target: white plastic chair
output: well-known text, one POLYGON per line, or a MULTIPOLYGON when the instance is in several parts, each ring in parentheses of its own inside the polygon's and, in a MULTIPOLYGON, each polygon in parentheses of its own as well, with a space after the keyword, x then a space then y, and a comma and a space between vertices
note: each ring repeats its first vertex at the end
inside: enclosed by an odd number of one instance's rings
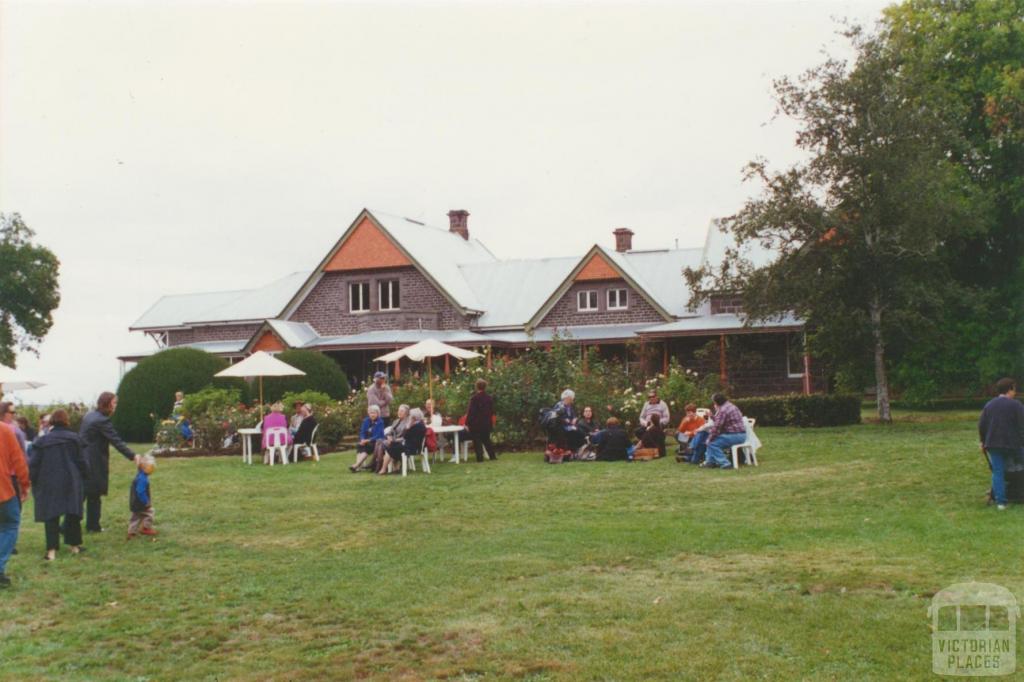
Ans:
POLYGON ((731 446, 733 469, 738 469, 739 465, 738 452, 744 449, 748 452, 745 458, 745 463, 758 466, 756 451, 761 447, 762 443, 753 431, 756 419, 744 417, 744 422, 746 429, 746 439, 743 443, 731 446))
POLYGON ((316 442, 319 425, 318 423, 312 432, 309 444, 295 444, 292 448, 292 452, 293 462, 298 462, 299 450, 304 450, 307 454, 312 454, 314 461, 319 462, 320 458, 316 442))
MULTIPOLYGON (((408 455, 403 452, 402 457, 402 476, 405 477, 410 468, 414 473, 416 469, 415 461, 416 455, 408 455)), ((429 455, 424 444, 424 447, 420 450, 419 455, 422 459, 422 469, 424 473, 429 474, 431 473, 429 459, 429 455)))
POLYGON ((289 435, 288 427, 272 427, 266 431, 268 447, 264 459, 270 466, 274 465, 275 456, 280 455, 282 465, 287 465, 290 446, 288 441, 289 435))

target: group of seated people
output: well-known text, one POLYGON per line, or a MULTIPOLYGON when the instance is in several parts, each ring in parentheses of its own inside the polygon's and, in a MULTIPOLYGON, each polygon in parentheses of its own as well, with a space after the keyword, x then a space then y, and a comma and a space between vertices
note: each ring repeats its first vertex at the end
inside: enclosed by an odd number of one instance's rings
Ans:
MULTIPOLYGON (((548 442, 546 456, 556 456, 561 459, 612 461, 632 459, 637 449, 657 450, 658 457, 666 456, 666 429, 670 419, 668 407, 655 390, 651 390, 638 418, 638 425, 631 435, 627 432, 611 405, 606 408, 609 414, 603 429, 599 429, 591 406, 584 407, 581 415, 577 417, 574 391, 567 389, 561 395, 561 399, 551 410, 551 419, 547 422, 548 442)), ((702 417, 694 403, 685 405, 685 413, 674 435, 678 443, 677 461, 695 464, 705 468, 730 469, 733 465, 726 453, 732 446, 746 442, 746 425, 740 410, 721 393, 713 395, 712 416, 702 417)))
POLYGON ((353 473, 368 469, 380 475, 385 475, 396 470, 402 459, 402 455, 415 456, 421 452, 427 433, 427 420, 432 420, 434 416, 432 401, 428 401, 427 415, 421 408, 411 408, 406 404, 400 404, 397 417, 390 426, 385 425, 379 405, 368 405, 367 414, 360 427, 356 462, 349 468, 353 473))
POLYGON ((264 417, 261 425, 262 433, 262 446, 265 451, 271 445, 270 429, 287 429, 285 437, 288 446, 299 446, 303 459, 308 459, 312 456, 307 446, 312 445, 317 422, 313 413, 313 404, 297 401, 293 405, 293 416, 289 419, 284 413, 284 404, 279 401, 271 405, 271 412, 264 417))

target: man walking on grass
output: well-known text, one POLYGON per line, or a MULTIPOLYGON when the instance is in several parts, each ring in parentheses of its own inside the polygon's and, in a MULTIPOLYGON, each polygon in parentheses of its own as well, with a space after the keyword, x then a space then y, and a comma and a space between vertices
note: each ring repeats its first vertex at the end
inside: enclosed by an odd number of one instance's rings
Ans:
POLYGON ((1016 382, 1010 378, 1002 378, 996 384, 997 397, 989 401, 983 409, 978 424, 981 450, 988 453, 991 464, 992 480, 991 495, 999 510, 1005 510, 1007 502, 1005 479, 1005 468, 1008 461, 1021 455, 1024 448, 1024 404, 1016 400, 1017 389, 1016 382))

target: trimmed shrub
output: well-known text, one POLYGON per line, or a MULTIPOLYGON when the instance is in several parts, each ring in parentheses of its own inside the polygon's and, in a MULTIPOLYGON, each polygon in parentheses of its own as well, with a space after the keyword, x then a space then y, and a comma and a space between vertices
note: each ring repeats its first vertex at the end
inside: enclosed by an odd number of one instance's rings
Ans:
POLYGON ((812 395, 792 394, 790 395, 746 398, 733 401, 745 416, 757 419, 758 426, 786 426, 809 427, 848 425, 860 423, 861 401, 858 396, 852 395, 810 394, 812 395))
POLYGON ((226 360, 200 350, 188 348, 174 348, 165 350, 142 360, 123 377, 118 388, 118 407, 112 418, 115 427, 123 438, 130 441, 146 442, 154 437, 154 426, 170 414, 173 407, 175 391, 181 390, 187 394, 211 385, 238 390, 241 401, 248 397, 248 385, 241 379, 214 379, 214 375, 229 366, 226 360))
POLYGON ((209 387, 200 391, 186 396, 184 402, 184 413, 190 419, 193 432, 195 445, 198 449, 213 452, 220 450, 223 446, 225 437, 234 422, 234 414, 240 402, 240 392, 236 390, 209 387))
POLYGON ((347 397, 349 390, 347 378, 344 372, 334 360, 323 354, 315 351, 296 349, 282 352, 275 357, 281 361, 305 372, 305 376, 276 377, 263 378, 264 401, 269 404, 282 399, 286 394, 313 391, 325 394, 336 400, 341 400, 347 397))

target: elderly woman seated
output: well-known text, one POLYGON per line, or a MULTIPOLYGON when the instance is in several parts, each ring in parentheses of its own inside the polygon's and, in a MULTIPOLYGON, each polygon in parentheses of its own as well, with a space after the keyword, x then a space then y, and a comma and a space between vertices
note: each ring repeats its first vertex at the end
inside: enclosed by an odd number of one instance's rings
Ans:
POLYGON ((413 456, 419 454, 422 448, 426 430, 423 412, 418 407, 409 411, 409 422, 402 439, 392 442, 385 450, 382 468, 378 473, 383 476, 388 473, 392 464, 400 463, 402 455, 413 456))
POLYGON ((288 420, 284 413, 284 407, 281 402, 277 402, 271 405, 271 412, 264 417, 262 424, 262 446, 265 451, 271 445, 270 430, 273 429, 278 430, 283 428, 284 432, 285 442, 290 446, 292 442, 292 436, 288 429, 288 420))
POLYGON ((387 449, 396 443, 402 443, 404 435, 410 424, 409 411, 409 406, 406 404, 399 405, 397 417, 390 426, 386 427, 384 431, 384 438, 376 442, 374 450, 374 471, 380 473, 383 467, 387 449))
MULTIPOLYGON (((296 446, 309 446, 312 444, 313 434, 318 423, 312 413, 313 408, 310 403, 305 403, 299 409, 299 413, 302 418, 296 431, 294 437, 294 442, 296 446)), ((306 457, 310 457, 307 451, 306 457)))
POLYGON ((561 393, 561 399, 552 409, 557 414, 557 418, 550 428, 548 434, 549 447, 553 446, 560 449, 576 451, 583 446, 586 440, 586 435, 577 425, 578 420, 574 404, 575 394, 573 390, 567 389, 561 393))
POLYGON ((358 471, 374 453, 376 443, 384 438, 384 421, 380 415, 380 408, 376 405, 370 405, 367 409, 367 416, 362 422, 359 433, 359 441, 356 448, 357 454, 356 462, 350 467, 350 471, 354 473, 358 471))

